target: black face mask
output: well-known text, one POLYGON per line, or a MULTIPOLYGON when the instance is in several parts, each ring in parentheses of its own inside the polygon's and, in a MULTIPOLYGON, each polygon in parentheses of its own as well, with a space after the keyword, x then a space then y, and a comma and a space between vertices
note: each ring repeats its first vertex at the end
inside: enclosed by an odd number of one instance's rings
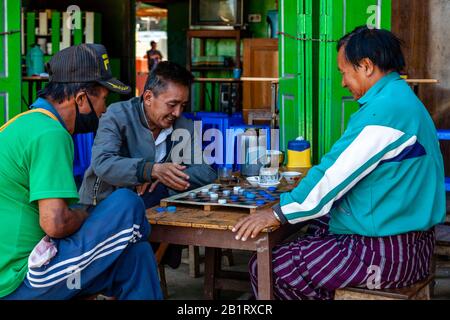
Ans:
POLYGON ((98 129, 99 119, 87 94, 86 92, 86 97, 91 110, 91 112, 87 114, 83 114, 79 112, 79 108, 77 103, 75 101, 76 107, 76 114, 74 134, 76 134, 94 132, 98 129))

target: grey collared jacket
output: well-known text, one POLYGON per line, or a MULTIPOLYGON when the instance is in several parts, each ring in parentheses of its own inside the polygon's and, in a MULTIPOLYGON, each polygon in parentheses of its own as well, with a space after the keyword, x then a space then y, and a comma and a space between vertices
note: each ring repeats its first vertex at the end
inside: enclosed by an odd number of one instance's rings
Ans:
MULTIPOLYGON (((149 172, 155 162, 155 142, 148 126, 140 97, 136 97, 129 100, 115 103, 108 107, 107 111, 100 119, 99 126, 92 149, 92 158, 90 167, 86 171, 79 193, 81 205, 96 205, 118 188, 126 187, 132 189, 145 182, 148 176, 144 174, 144 170, 149 172)), ((192 120, 181 117, 174 122, 173 131, 166 139, 166 155, 162 162, 181 162, 172 160, 172 155, 182 155, 182 164, 188 166, 184 172, 189 176, 190 189, 211 183, 217 178, 216 172, 207 164, 203 163, 203 158, 201 154, 201 146, 195 146, 194 125, 192 120), (190 139, 176 137, 184 130, 190 139)), ((174 190, 169 189, 169 193, 174 194, 174 190)))

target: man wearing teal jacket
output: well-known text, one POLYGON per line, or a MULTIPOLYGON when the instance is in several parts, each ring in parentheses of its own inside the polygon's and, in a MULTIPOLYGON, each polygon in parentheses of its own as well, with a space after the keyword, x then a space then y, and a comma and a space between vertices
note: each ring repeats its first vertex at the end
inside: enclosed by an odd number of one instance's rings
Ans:
MULTIPOLYGON (((342 38, 338 45, 338 63, 342 78, 342 85, 350 90, 361 107, 351 118, 345 132, 322 159, 320 164, 312 168, 298 186, 290 192, 281 195, 280 203, 272 208, 242 220, 235 226, 236 238, 244 241, 249 237, 254 237, 265 227, 287 223, 296 224, 311 220, 320 226, 314 235, 303 237, 292 243, 275 248, 273 257, 275 294, 279 299, 331 299, 335 289, 348 286, 368 286, 368 280, 374 269, 378 280, 374 287, 383 288, 407 286, 424 278, 428 275, 434 240, 433 226, 443 221, 445 216, 444 168, 434 124, 426 109, 399 74, 405 63, 399 41, 390 31, 360 27, 342 38)), ((250 264, 253 284, 256 289, 256 267, 254 261, 250 264)))

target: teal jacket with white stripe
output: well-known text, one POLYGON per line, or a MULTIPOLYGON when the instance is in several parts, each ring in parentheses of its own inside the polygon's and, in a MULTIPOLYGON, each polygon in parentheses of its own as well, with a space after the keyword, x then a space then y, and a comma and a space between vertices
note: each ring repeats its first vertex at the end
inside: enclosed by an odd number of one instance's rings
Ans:
POLYGON ((281 195, 280 204, 273 208, 283 222, 297 223, 316 218, 330 213, 329 232, 336 234, 357 234, 367 236, 388 236, 414 231, 428 230, 433 226, 444 221, 445 215, 445 198, 443 162, 435 127, 428 111, 403 79, 395 71, 380 79, 358 102, 361 108, 352 115, 347 128, 342 136, 322 159, 320 164, 311 168, 307 175, 293 191, 281 195))

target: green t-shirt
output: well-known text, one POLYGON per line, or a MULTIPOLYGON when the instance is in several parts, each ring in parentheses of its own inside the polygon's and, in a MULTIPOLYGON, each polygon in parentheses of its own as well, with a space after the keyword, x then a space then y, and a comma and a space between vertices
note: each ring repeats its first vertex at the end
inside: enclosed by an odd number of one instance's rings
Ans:
POLYGON ((28 257, 34 247, 45 235, 40 226, 39 219, 38 200, 49 198, 64 198, 71 202, 78 201, 78 195, 73 176, 73 142, 70 135, 61 123, 42 113, 30 113, 19 117, 10 123, 0 134, 0 267, 0 297, 6 296, 16 290, 24 280, 27 272, 28 257))

